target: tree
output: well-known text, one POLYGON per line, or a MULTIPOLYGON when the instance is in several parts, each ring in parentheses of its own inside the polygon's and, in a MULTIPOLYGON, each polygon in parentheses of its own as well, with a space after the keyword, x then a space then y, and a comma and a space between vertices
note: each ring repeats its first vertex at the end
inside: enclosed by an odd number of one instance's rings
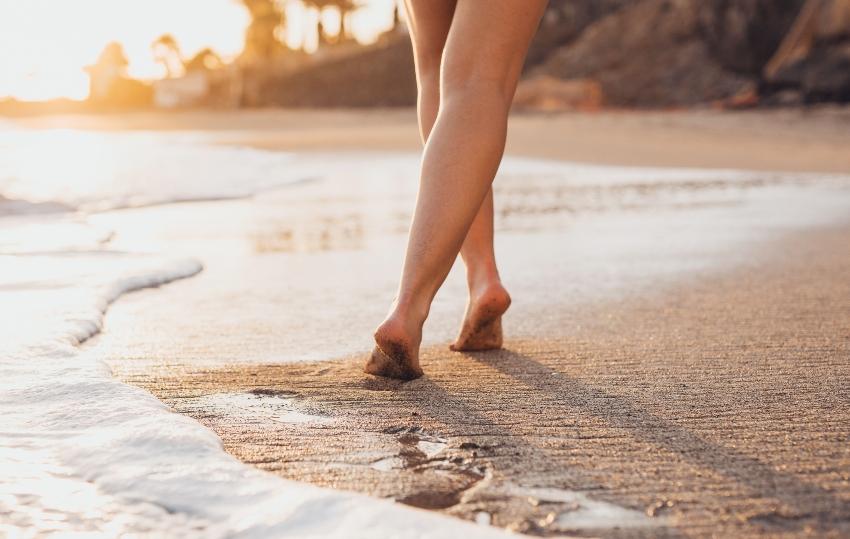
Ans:
POLYGON ((151 47, 156 61, 164 66, 168 78, 172 78, 181 74, 183 64, 182 57, 179 47, 175 38, 170 34, 163 34, 152 43, 151 47))
POLYGON ((92 68, 94 70, 108 71, 117 75, 123 75, 126 71, 129 62, 127 58, 122 45, 117 42, 110 42, 105 47, 99 56, 97 62, 92 68))
POLYGON ((398 3, 396 2, 393 9, 393 18, 391 30, 393 32, 397 32, 399 29, 401 24, 400 7, 398 3))
MULTIPOLYGON (((336 38, 336 42, 344 41, 349 35, 347 24, 347 19, 349 14, 361 8, 364 5, 358 0, 304 0, 305 4, 314 8, 321 13, 324 9, 329 8, 336 10, 340 18, 340 26, 336 38)), ((322 35, 320 35, 320 40, 322 39, 322 35)))
POLYGON ((246 31, 244 53, 248 58, 257 59, 267 59, 274 56, 283 49, 283 44, 277 39, 277 32, 283 25, 285 21, 285 15, 274 0, 242 0, 243 5, 248 9, 251 21, 246 31))
POLYGON ((149 85, 127 77, 128 59, 121 44, 117 42, 110 42, 102 51, 95 64, 86 68, 90 78, 90 101, 103 105, 125 107, 148 106, 152 99, 152 92, 149 85))
POLYGON ((185 72, 200 71, 204 71, 217 69, 223 66, 223 62, 220 56, 211 48, 204 48, 184 64, 185 72))

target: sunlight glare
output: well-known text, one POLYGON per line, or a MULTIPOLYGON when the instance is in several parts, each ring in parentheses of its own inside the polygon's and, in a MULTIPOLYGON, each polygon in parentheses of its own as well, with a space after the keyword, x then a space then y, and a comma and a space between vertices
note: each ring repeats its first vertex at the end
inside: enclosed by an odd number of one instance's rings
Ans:
MULTIPOLYGON (((53 0, 0 0, 0 66, 0 98, 9 97, 37 101, 63 97, 83 100, 88 94, 88 80, 85 67, 94 63, 107 43, 117 41, 121 43, 129 60, 128 75, 143 80, 157 79, 165 75, 165 68, 154 60, 151 43, 165 32, 174 35, 184 57, 188 58, 207 46, 211 47, 227 62, 239 55, 244 43, 244 32, 249 22, 248 12, 238 0, 149 0, 142 2, 127 0, 78 0, 61 2, 53 0)), ((348 16, 350 33, 361 43, 372 43, 380 33, 391 26, 394 0, 372 0, 348 16)), ((296 0, 282 1, 288 23, 281 36, 290 47, 314 51, 317 45, 316 32, 317 13, 296 0)), ((327 9, 324 17, 332 34, 339 26, 339 16, 327 9)))
POLYGON ((26 100, 44 100, 58 97, 85 98, 88 93, 88 78, 83 68, 94 63, 104 46, 111 41, 121 42, 129 60, 129 75, 142 79, 160 78, 164 73, 164 68, 155 62, 151 50, 151 43, 162 34, 169 33, 175 36, 184 55, 190 56, 209 45, 226 59, 231 58, 241 50, 248 18, 246 10, 235 0, 149 0, 142 2, 127 0, 80 0, 61 2, 50 0, 0 0, 0 50, 7 51, 0 55, 0 97, 11 96, 26 100))

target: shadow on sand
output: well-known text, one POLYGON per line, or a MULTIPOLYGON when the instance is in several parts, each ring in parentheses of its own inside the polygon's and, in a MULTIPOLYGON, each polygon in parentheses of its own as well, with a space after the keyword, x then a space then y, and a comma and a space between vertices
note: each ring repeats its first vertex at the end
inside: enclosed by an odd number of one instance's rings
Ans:
MULTIPOLYGON (((766 513, 748 516, 747 520, 767 527, 778 526, 785 530, 819 529, 834 530, 830 525, 850 521, 850 503, 821 487, 808 483, 799 476, 784 472, 734 448, 710 442, 675 422, 652 415, 626 398, 589 386, 539 362, 530 356, 506 349, 494 352, 464 353, 464 360, 472 360, 492 368, 564 407, 565 415, 572 410, 594 415, 613 429, 622 429, 638 439, 675 454, 694 465, 711 470, 736 482, 751 496, 776 499, 786 506, 766 513)), ((480 414, 462 395, 453 395, 431 379, 426 377, 411 385, 372 383, 389 390, 394 389, 409 391, 415 395, 414 400, 423 412, 439 422, 452 426, 462 417, 464 425, 457 425, 458 430, 475 423, 496 437, 509 437, 511 444, 519 444, 535 461, 552 464, 553 460, 545 450, 518 436, 503 424, 498 424, 480 414)), ((506 393, 509 399, 512 388, 488 387, 485 391, 506 393)))

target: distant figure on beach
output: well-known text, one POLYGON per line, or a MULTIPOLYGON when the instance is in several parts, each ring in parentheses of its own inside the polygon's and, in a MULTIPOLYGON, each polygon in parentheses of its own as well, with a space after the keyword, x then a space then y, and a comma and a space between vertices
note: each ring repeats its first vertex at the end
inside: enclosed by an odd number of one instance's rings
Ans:
POLYGON ((464 320, 452 350, 463 351, 499 349, 503 340, 501 318, 512 300, 500 280, 494 253, 494 206, 491 185, 502 159, 506 138, 508 113, 529 45, 546 6, 546 0, 501 0, 495 3, 478 0, 405 0, 418 82, 418 114, 421 138, 425 144, 417 202, 409 236, 399 290, 386 319, 375 332, 376 345, 364 369, 369 374, 402 379, 414 379, 424 374, 418 361, 422 330, 434 297, 460 253, 467 270, 469 298, 464 320))

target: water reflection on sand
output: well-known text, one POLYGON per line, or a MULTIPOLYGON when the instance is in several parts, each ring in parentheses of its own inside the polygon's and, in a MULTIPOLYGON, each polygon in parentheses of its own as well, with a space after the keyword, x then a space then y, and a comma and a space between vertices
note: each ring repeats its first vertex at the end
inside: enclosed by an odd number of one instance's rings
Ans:
MULTIPOLYGON (((91 222, 116 231, 113 248, 191 254, 205 261, 205 273, 168 291, 181 301, 156 303, 156 316, 147 315, 153 308, 140 300, 138 305, 118 306, 110 316, 130 319, 140 334, 197 335, 201 327, 203 337, 186 343, 177 353, 194 362, 289 361, 324 359, 369 350, 372 331, 394 296, 416 194, 418 155, 361 153, 311 154, 296 155, 286 168, 289 176, 310 179, 240 200, 173 205, 92 215, 91 222)), ((850 180, 846 177, 711 170, 646 169, 579 165, 508 157, 496 181, 497 253, 503 277, 516 300, 506 319, 509 337, 569 332, 564 313, 592 302, 686 278, 705 270, 745 263, 757 248, 769 248, 770 240, 785 232, 826 223, 850 214, 850 180), (539 315, 556 308, 562 317, 539 315)), ((458 263, 436 299, 426 329, 426 345, 448 341, 454 336, 466 299, 464 272, 458 263)), ((137 346, 155 357, 160 353, 142 339, 101 340, 107 346, 137 346)))

